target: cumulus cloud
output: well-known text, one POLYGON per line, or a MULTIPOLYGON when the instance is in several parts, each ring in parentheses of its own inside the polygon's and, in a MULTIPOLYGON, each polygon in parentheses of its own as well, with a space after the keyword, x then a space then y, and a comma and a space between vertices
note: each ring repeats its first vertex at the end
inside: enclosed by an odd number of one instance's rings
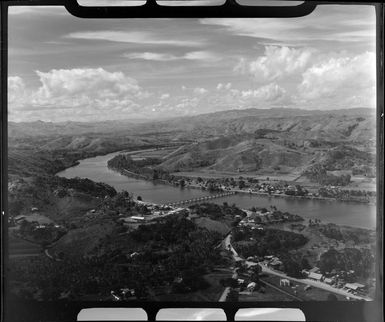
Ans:
POLYGON ((223 84, 218 86, 220 89, 211 93, 206 98, 208 99, 200 106, 211 109, 205 112, 210 112, 234 109, 257 108, 268 108, 280 106, 282 107, 291 105, 291 99, 285 88, 276 83, 271 83, 262 86, 251 88, 230 88, 226 91, 223 84))
POLYGON ((259 57, 255 60, 251 61, 246 61, 243 57, 235 68, 235 71, 245 74, 249 74, 253 76, 256 81, 271 81, 284 78, 283 77, 292 75, 303 71, 310 63, 314 50, 307 48, 295 49, 297 48, 291 48, 284 46, 265 46, 264 55, 259 57))
POLYGON ((17 76, 11 76, 9 77, 8 78, 8 105, 13 107, 14 108, 21 108, 26 102, 27 95, 26 91, 26 87, 24 81, 21 77, 17 76))
POLYGON ((230 90, 232 86, 232 83, 222 84, 223 83, 218 83, 216 89, 219 90, 224 90, 222 89, 230 90))
POLYGON ((197 113, 197 108, 200 102, 199 98, 195 97, 185 97, 181 99, 180 99, 173 110, 173 113, 174 111, 176 115, 189 115, 197 113))
POLYGON ((115 117, 121 113, 130 113, 140 111, 140 100, 147 98, 150 94, 142 89, 138 84, 136 80, 127 76, 121 72, 111 72, 107 71, 102 68, 79 68, 75 69, 54 69, 47 72, 35 71, 39 78, 41 85, 37 90, 27 90, 23 80, 19 77, 10 77, 8 81, 9 85, 9 102, 10 110, 15 116, 18 112, 29 113, 35 112, 38 116, 39 111, 54 110, 58 118, 70 115, 74 116, 91 115, 99 116, 106 113, 115 117))
POLYGON ((337 104, 346 104, 351 103, 356 106, 362 104, 362 106, 374 106, 376 79, 376 64, 375 53, 367 52, 359 55, 348 57, 333 57, 324 60, 308 68, 302 75, 302 81, 298 87, 298 97, 304 101, 313 101, 320 102, 329 100, 333 100, 337 104))
POLYGON ((286 91, 286 90, 275 83, 271 83, 271 84, 266 85, 256 89, 252 90, 251 89, 242 91, 240 92, 241 96, 241 98, 246 99, 255 99, 260 100, 266 102, 271 102, 279 100, 285 97, 286 91))
POLYGON ((160 99, 163 100, 170 98, 170 94, 169 93, 165 93, 161 95, 160 99))
POLYGON ((207 93, 208 91, 207 89, 203 88, 194 88, 193 93, 199 95, 203 95, 207 93))
POLYGON ((56 70, 54 69, 48 72, 36 72, 40 79, 42 85, 33 96, 32 104, 41 106, 78 107, 92 106, 95 108, 105 108, 121 106, 125 106, 133 104, 133 99, 138 98, 144 95, 136 80, 125 75, 121 72, 109 72, 100 67, 96 69, 74 69, 68 70, 64 69, 56 70))

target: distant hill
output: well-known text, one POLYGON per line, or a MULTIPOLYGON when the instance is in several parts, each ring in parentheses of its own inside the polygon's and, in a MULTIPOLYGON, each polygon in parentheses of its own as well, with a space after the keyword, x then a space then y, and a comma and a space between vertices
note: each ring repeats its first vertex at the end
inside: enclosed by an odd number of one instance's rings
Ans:
POLYGON ((308 161, 310 157, 305 153, 298 152, 297 150, 275 143, 268 139, 257 139, 252 135, 241 135, 237 136, 227 136, 211 140, 182 147, 169 156, 160 166, 170 171, 187 171, 203 167, 207 169, 222 171, 253 171, 269 167, 285 166, 294 167, 298 166, 308 161))
MULTIPOLYGON (((68 159, 71 152, 70 164, 83 157, 122 150, 127 148, 171 143, 177 141, 186 144, 167 157, 160 166, 169 171, 190 171, 198 168, 216 171, 256 171, 261 170, 278 171, 282 173, 301 172, 310 165, 325 159, 325 151, 338 146, 350 146, 368 153, 375 145, 375 133, 376 121, 374 109, 357 108, 353 109, 321 111, 281 108, 272 109, 256 109, 234 110, 148 122, 128 120, 106 121, 93 123, 72 122, 54 123, 40 121, 28 123, 9 123, 10 169, 29 169, 24 166, 25 156, 32 153, 42 156, 41 151, 55 151, 56 164, 60 158, 68 159)), ((365 163, 355 162, 356 167, 361 167, 365 163)), ((59 164, 54 169, 66 166, 59 164)), ((367 157, 359 157, 363 160, 367 157)))
POLYGON ((281 108, 257 109, 232 110, 185 117, 171 118, 167 120, 156 121, 134 120, 121 120, 94 122, 68 122, 56 123, 39 121, 35 122, 25 122, 21 123, 9 122, 8 131, 10 138, 37 136, 58 136, 106 133, 115 133, 131 135, 137 135, 161 132, 173 132, 178 136, 199 138, 216 135, 231 135, 245 133, 253 133, 259 129, 269 129, 294 133, 301 137, 305 134, 307 138, 320 139, 318 138, 343 139, 365 140, 372 137, 375 126, 375 110, 363 108, 324 111, 281 108))
POLYGON ((375 136, 375 111, 366 109, 359 109, 328 111, 307 111, 295 109, 281 109, 259 110, 252 109, 240 111, 229 111, 173 120, 169 122, 184 124, 184 136, 197 141, 193 144, 184 146, 168 156, 161 166, 170 171, 191 171, 197 168, 220 171, 249 171, 268 170, 289 173, 295 170, 299 173, 309 166, 327 158, 326 151, 341 145, 346 145, 367 151, 374 146, 375 136))

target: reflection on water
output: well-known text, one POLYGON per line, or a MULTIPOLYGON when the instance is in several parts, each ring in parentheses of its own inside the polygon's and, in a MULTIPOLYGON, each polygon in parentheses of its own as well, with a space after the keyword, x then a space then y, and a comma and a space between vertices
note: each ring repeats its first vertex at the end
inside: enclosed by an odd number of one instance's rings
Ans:
MULTIPOLYGON (((220 204, 227 202, 231 204, 235 203, 239 208, 248 209, 254 206, 268 208, 272 205, 277 207, 280 211, 287 211, 301 216, 307 219, 311 219, 318 218, 325 222, 332 222, 338 224, 366 228, 374 228, 376 220, 376 206, 361 203, 289 198, 261 196, 242 194, 238 194, 210 201, 220 204)), ((196 189, 182 189, 173 186, 127 177, 109 169, 106 162, 121 152, 115 152, 107 155, 81 160, 79 165, 62 171, 57 175, 69 178, 77 177, 88 178, 97 182, 104 182, 112 186, 118 191, 125 190, 133 193, 135 197, 140 196, 146 201, 157 203, 164 203, 190 199, 207 195, 210 193, 208 192, 196 189)))

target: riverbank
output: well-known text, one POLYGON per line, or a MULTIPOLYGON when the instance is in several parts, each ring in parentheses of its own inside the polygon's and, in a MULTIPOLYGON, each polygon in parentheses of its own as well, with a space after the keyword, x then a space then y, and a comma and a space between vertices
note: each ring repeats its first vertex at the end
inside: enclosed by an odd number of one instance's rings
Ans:
POLYGON ((361 203, 373 205, 377 204, 376 203, 368 201, 352 200, 342 200, 335 198, 322 197, 312 196, 299 196, 282 194, 278 194, 274 193, 272 194, 260 192, 253 192, 242 190, 231 190, 241 193, 252 194, 270 197, 281 197, 291 199, 305 199, 316 200, 333 201, 337 202, 340 201, 344 202, 361 203))
MULTIPOLYGON (((356 203, 361 203, 371 205, 375 205, 377 203, 369 200, 349 199, 343 199, 343 200, 336 198, 324 197, 320 196, 308 195, 298 196, 300 195, 290 195, 283 193, 271 193, 238 189, 227 188, 229 189, 216 189, 208 192, 216 193, 223 192, 233 192, 254 195, 270 197, 275 197, 293 199, 303 199, 316 200, 333 201, 337 202, 338 201, 356 203)), ((153 182, 160 183, 177 187, 186 188, 197 189, 207 191, 207 189, 202 185, 186 183, 182 186, 179 184, 180 180, 192 180, 196 177, 176 176, 174 177, 179 179, 177 181, 171 182, 166 180, 158 179, 154 180, 150 179, 146 176, 130 171, 126 169, 120 169, 109 167, 113 170, 130 177, 141 179, 153 182)))
MULTIPOLYGON (((320 219, 324 222, 334 223, 339 225, 343 225, 373 229, 376 227, 376 206, 366 203, 340 201, 335 199, 305 198, 284 195, 272 196, 266 193, 259 192, 251 194, 246 189, 239 193, 226 197, 212 200, 212 202, 220 205, 224 202, 237 205, 240 209, 250 209, 254 207, 270 209, 271 205, 282 211, 297 214, 308 220, 320 219)), ((205 190, 198 184, 185 180, 185 185, 183 190, 180 186, 162 179, 152 180, 146 180, 125 175, 122 175, 120 172, 107 168, 107 162, 120 152, 117 152, 107 155, 81 160, 79 165, 56 174, 66 178, 87 178, 95 182, 104 182, 115 188, 118 192, 124 190, 134 194, 134 198, 141 196, 143 201, 150 202, 156 204, 166 204, 211 195, 212 193, 205 188, 205 190)))

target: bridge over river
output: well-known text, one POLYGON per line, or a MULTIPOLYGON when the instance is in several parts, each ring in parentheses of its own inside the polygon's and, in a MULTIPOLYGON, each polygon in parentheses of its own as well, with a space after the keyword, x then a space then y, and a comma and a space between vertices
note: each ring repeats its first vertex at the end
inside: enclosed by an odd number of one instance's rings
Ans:
POLYGON ((173 207, 180 206, 184 206, 191 205, 199 203, 210 200, 215 199, 226 197, 231 195, 235 195, 237 193, 234 191, 228 191, 230 192, 225 192, 217 194, 207 196, 199 197, 191 199, 178 201, 176 202, 166 203, 165 206, 169 206, 173 207))

